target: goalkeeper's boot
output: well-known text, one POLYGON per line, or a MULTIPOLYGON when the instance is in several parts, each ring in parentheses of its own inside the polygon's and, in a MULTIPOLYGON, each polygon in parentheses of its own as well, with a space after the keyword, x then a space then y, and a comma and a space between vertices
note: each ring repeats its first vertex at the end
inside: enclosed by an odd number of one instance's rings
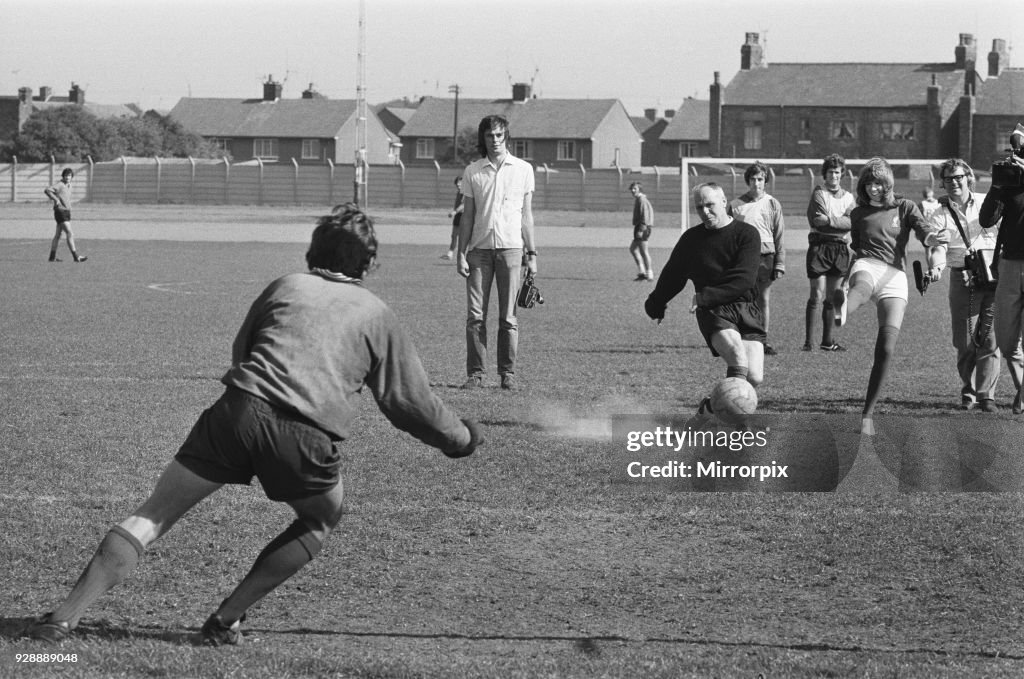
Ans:
POLYGON ((240 624, 245 618, 244 614, 240 619, 230 624, 225 623, 217 613, 211 615, 203 625, 201 630, 202 644, 208 646, 237 645, 241 643, 243 636, 240 630, 240 624))

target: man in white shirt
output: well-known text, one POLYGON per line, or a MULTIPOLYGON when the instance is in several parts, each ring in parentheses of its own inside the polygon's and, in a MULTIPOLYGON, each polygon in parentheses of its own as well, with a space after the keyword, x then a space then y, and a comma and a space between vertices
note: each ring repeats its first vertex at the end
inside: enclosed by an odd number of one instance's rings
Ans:
POLYGON ((532 196, 535 188, 533 166, 508 152, 509 127, 507 119, 495 114, 482 119, 478 127, 478 150, 483 157, 468 166, 463 174, 464 210, 460 228, 457 263, 457 273, 467 279, 467 364, 467 379, 462 388, 483 387, 487 348, 486 314, 492 285, 497 283, 499 315, 497 365, 502 389, 515 390, 515 365, 518 343, 518 327, 516 315, 516 299, 520 284, 523 257, 532 276, 538 272, 532 209, 532 196))

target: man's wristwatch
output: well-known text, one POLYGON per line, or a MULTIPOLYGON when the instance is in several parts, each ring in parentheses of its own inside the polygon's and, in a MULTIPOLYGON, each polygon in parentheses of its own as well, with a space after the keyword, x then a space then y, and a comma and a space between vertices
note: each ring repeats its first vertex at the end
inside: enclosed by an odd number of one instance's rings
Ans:
POLYGON ((527 250, 525 254, 528 256, 537 256, 537 251, 533 250, 527 250))

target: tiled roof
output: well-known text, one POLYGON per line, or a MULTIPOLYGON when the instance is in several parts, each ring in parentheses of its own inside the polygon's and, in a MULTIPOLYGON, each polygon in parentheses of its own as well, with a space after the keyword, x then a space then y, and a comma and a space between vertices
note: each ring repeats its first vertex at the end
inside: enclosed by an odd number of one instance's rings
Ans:
POLYGON ((647 116, 630 116, 630 119, 637 131, 642 134, 655 124, 658 121, 645 117, 647 116))
POLYGON ((964 70, 955 70, 953 63, 930 64, 879 63, 779 63, 760 68, 739 71, 724 90, 723 105, 771 106, 897 107, 922 106, 926 104, 927 90, 934 76, 941 89, 940 99, 959 98, 963 91, 964 70))
MULTIPOLYGON (((91 113, 98 118, 133 118, 138 116, 138 113, 128 105, 104 104, 97 104, 88 102, 82 105, 82 108, 91 113)), ((38 101, 31 102, 34 110, 42 110, 78 104, 70 104, 66 98, 52 98, 44 102, 38 101)))
POLYGON ((710 101, 687 98, 680 107, 659 138, 665 141, 705 141, 710 139, 709 129, 710 101))
MULTIPOLYGON (((509 122, 512 137, 538 139, 589 139, 613 109, 623 105, 616 99, 538 99, 517 103, 509 99, 459 99, 459 127, 475 129, 482 118, 492 114, 503 115, 509 122)), ((451 135, 454 112, 454 99, 429 97, 424 99, 401 131, 402 137, 443 137, 451 135)), ((628 117, 623 107, 623 115, 628 117)))
POLYGON ((1024 69, 1009 69, 1004 71, 997 77, 990 77, 977 89, 976 115, 1011 115, 1024 117, 1024 69))
POLYGON ((333 138, 356 112, 356 100, 333 100, 321 98, 303 99, 280 99, 276 101, 227 99, 223 98, 181 98, 169 115, 188 129, 201 135, 224 137, 333 138))

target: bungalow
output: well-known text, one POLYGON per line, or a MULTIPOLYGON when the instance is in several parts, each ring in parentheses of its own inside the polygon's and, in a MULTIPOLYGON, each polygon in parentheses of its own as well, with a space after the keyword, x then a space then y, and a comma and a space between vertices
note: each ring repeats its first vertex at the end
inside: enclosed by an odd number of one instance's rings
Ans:
MULTIPOLYGON (((425 165, 451 159, 453 132, 470 130, 474 139, 479 121, 487 115, 496 114, 507 118, 510 126, 510 149, 513 154, 536 165, 546 165, 554 169, 561 167, 587 168, 633 167, 641 164, 641 137, 621 102, 616 99, 545 99, 532 97, 530 85, 519 83, 514 85, 512 99, 459 99, 457 105, 454 99, 426 97, 401 129, 402 161, 407 165, 425 165)), ((460 158, 464 161, 477 159, 475 150, 470 158, 460 158)))
POLYGON ((34 112, 56 107, 72 105, 80 106, 99 118, 134 118, 142 113, 136 105, 118 105, 87 103, 84 90, 73 82, 67 96, 54 95, 51 87, 47 86, 40 87, 38 94, 34 94, 31 87, 20 87, 17 96, 0 96, 0 142, 13 139, 21 130, 28 119, 34 112))
MULTIPOLYGON (((262 99, 196 98, 181 98, 169 114, 171 118, 211 142, 237 162, 259 159, 265 162, 320 164, 327 162, 346 164, 353 163, 358 149, 357 136, 357 100, 331 100, 316 92, 312 85, 302 93, 302 99, 281 99, 283 86, 271 78, 264 85, 262 99)), ((373 111, 367 108, 366 121, 366 142, 367 162, 371 164, 394 164, 396 156, 397 139, 390 134, 373 111)))

